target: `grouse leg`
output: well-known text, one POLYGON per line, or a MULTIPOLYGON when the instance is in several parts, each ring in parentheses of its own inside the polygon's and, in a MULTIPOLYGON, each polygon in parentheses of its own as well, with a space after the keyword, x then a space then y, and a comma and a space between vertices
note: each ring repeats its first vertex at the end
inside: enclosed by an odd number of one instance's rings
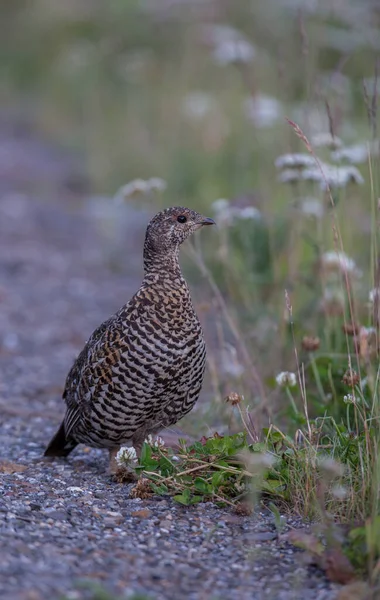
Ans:
POLYGON ((121 447, 115 447, 117 448, 110 449, 109 452, 109 469, 108 467, 109 474, 114 475, 118 472, 119 466, 116 460, 116 456, 120 448, 121 447))

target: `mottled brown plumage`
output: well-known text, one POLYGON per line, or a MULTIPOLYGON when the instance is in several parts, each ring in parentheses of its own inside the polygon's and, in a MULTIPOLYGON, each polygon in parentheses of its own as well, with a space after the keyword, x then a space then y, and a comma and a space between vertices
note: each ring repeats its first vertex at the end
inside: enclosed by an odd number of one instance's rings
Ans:
POLYGON ((67 456, 78 443, 101 448, 109 448, 111 459, 121 446, 131 443, 139 451, 146 436, 174 424, 192 409, 199 396, 203 380, 206 352, 201 326, 193 307, 188 287, 181 273, 178 258, 180 244, 198 229, 214 222, 185 207, 171 207, 156 215, 148 225, 144 247, 144 278, 140 288, 128 303, 95 330, 76 360, 68 375, 63 396, 67 406, 65 417, 58 431, 46 449, 45 456, 67 456))

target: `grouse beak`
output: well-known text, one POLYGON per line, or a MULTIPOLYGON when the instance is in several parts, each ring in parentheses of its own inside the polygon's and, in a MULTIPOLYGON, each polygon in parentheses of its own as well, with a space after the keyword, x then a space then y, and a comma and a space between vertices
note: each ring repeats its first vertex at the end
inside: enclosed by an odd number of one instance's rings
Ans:
POLYGON ((214 220, 210 218, 207 217, 203 218, 203 219, 201 223, 202 226, 207 225, 214 225, 216 224, 214 220))

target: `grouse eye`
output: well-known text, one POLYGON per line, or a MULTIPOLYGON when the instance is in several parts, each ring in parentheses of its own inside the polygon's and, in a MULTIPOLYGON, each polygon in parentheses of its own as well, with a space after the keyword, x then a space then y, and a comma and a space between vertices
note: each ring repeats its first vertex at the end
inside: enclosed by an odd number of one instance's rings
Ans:
POLYGON ((180 223, 185 223, 187 220, 186 216, 182 215, 180 215, 177 217, 177 221, 180 223))

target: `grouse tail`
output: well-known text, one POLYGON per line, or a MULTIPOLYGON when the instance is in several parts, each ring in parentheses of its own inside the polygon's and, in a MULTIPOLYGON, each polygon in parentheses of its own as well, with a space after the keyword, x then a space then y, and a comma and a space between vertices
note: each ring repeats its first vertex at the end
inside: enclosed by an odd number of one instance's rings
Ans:
POLYGON ((48 445, 44 453, 44 456, 55 457, 66 457, 78 444, 75 440, 66 438, 64 423, 62 422, 58 430, 48 445))

